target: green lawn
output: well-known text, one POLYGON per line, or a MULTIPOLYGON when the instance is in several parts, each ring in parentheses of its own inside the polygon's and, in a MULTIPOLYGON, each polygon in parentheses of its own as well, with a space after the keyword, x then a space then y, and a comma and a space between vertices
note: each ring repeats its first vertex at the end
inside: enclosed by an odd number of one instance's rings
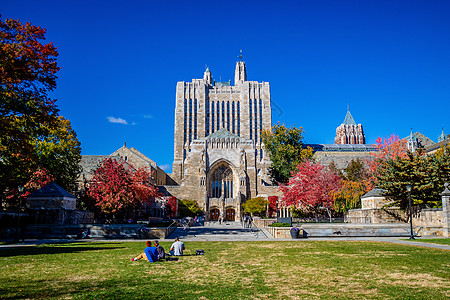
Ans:
POLYGON ((431 239, 418 239, 415 241, 420 242, 431 243, 435 244, 450 245, 450 238, 435 238, 431 239))
MULTIPOLYGON (((187 255, 174 262, 149 263, 145 261, 131 262, 130 258, 143 251, 144 242, 97 243, 93 242, 48 245, 7 249, 0 249, 0 298, 35 298, 143 299, 297 299, 301 298, 316 299, 445 299, 450 297, 450 251, 386 243, 366 242, 288 241, 270 242, 186 242, 187 255), (205 256, 194 256, 195 249, 206 250, 205 256)), ((162 246, 167 249, 171 243, 163 241, 162 246)))

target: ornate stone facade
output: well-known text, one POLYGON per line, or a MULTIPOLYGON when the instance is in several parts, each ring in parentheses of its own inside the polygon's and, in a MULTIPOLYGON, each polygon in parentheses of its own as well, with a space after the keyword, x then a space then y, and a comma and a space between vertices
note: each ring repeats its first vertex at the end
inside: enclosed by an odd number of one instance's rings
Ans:
POLYGON ((234 87, 230 82, 215 82, 208 67, 202 79, 194 79, 190 82, 178 82, 176 97, 174 151, 174 157, 172 177, 178 184, 164 186, 167 195, 172 195, 180 199, 196 200, 209 219, 215 220, 221 217, 226 220, 239 220, 241 216, 241 203, 250 197, 265 196, 269 193, 276 192, 277 188, 268 185, 269 180, 267 169, 270 165, 270 160, 265 154, 260 132, 271 129, 270 85, 266 82, 247 81, 246 67, 244 62, 240 61, 236 63, 234 87))
POLYGON ((348 110, 344 121, 336 130, 335 144, 365 144, 365 136, 363 130, 362 124, 356 124, 349 110, 348 110))

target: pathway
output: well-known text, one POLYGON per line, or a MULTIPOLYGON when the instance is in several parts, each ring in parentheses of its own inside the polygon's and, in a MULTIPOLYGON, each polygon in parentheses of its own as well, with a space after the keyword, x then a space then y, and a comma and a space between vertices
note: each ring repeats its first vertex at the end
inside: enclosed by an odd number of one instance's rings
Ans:
POLYGON ((209 241, 249 241, 268 240, 269 233, 263 231, 256 228, 245 228, 238 222, 223 222, 221 225, 217 222, 206 222, 204 226, 199 226, 191 227, 186 230, 182 228, 178 228, 167 238, 170 239, 177 237, 184 240, 209 241))

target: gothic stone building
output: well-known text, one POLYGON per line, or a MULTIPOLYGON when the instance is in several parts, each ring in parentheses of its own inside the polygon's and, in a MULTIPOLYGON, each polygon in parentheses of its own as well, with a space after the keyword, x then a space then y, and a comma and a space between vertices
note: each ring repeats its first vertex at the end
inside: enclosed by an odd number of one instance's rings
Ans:
POLYGON ((216 220, 220 217, 226 220, 239 220, 241 216, 241 205, 246 199, 257 196, 268 196, 277 193, 277 187, 269 186, 269 179, 267 169, 271 163, 261 141, 261 131, 271 129, 271 99, 269 82, 247 81, 246 66, 244 62, 240 61, 236 63, 234 86, 229 82, 214 82, 209 67, 204 73, 203 79, 194 79, 190 82, 177 82, 176 95, 174 153, 173 172, 170 177, 178 184, 164 186, 166 195, 182 199, 196 200, 209 219, 216 220))

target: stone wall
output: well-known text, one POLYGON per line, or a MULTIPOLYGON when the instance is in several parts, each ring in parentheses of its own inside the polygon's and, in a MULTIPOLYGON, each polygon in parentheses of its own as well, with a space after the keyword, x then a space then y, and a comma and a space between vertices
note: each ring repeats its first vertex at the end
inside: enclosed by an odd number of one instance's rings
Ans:
POLYGON ((405 212, 399 209, 393 209, 357 209, 349 210, 344 216, 344 223, 361 224, 366 224, 389 223, 401 223, 407 221, 407 216, 405 212))
POLYGON ((364 163, 364 161, 373 159, 373 157, 369 151, 318 151, 313 155, 317 162, 328 167, 333 161, 338 169, 345 169, 352 160, 361 159, 364 163))

